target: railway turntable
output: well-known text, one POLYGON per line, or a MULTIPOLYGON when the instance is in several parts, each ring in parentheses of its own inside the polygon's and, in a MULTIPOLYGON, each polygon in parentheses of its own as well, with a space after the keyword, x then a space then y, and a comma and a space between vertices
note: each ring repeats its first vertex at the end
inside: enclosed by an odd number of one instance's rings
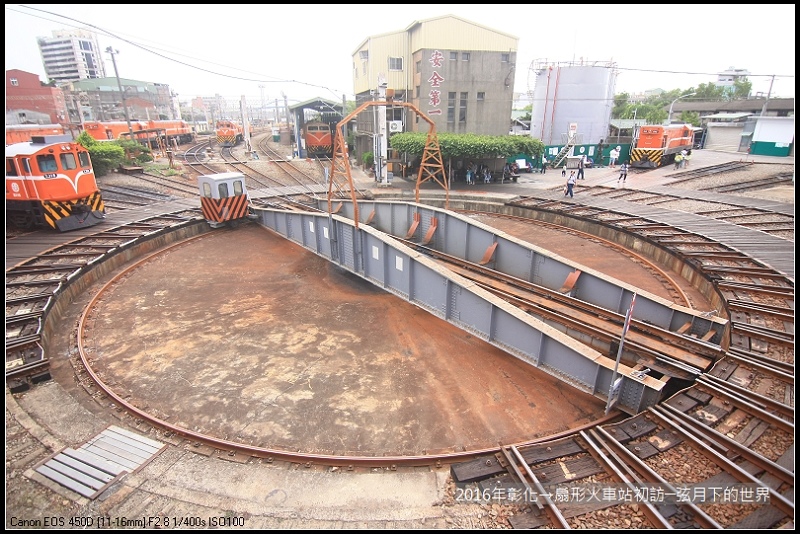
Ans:
POLYGON ((91 309, 92 323, 86 343, 94 372, 128 403, 172 425, 256 447, 341 456, 421 455, 481 449, 586 425, 603 416, 604 403, 530 366, 369 284, 258 226, 248 225, 233 232, 214 233, 141 264, 104 290, 91 309))

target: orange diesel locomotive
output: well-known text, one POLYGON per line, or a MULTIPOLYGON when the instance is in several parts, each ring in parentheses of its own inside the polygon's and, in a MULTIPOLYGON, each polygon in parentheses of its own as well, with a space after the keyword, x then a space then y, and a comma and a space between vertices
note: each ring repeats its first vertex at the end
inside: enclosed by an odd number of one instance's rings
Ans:
POLYGON ((123 138, 129 138, 131 130, 135 140, 147 144, 152 148, 157 147, 159 143, 171 143, 173 139, 177 139, 180 144, 192 142, 195 136, 189 124, 181 120, 150 120, 148 121, 131 121, 129 130, 127 121, 88 121, 84 123, 84 129, 95 139, 100 141, 109 140, 117 140, 123 138))
POLYGON ((189 143, 195 141, 195 135, 190 125, 186 122, 182 120, 150 120, 147 127, 152 130, 159 130, 163 129, 166 137, 161 140, 166 142, 176 139, 179 144, 189 143))
MULTIPOLYGON (((114 140, 120 139, 123 133, 128 135, 129 129, 127 121, 86 121, 83 125, 84 130, 95 139, 99 141, 114 140)), ((131 121, 130 128, 134 133, 147 130, 148 126, 146 121, 131 121)))
POLYGON ((683 150, 688 150, 692 149, 694 138, 694 128, 689 124, 672 124, 667 126, 657 125, 647 125, 639 127, 639 135, 631 152, 631 165, 635 168, 655 168, 670 164, 674 161, 675 154, 679 153, 683 150))
POLYGON ((72 141, 70 135, 57 136, 38 136, 28 143, 17 143, 6 147, 6 216, 9 223, 21 228, 45 227, 65 231, 96 225, 105 218, 105 209, 102 197, 98 187, 88 151, 82 146, 72 141))
POLYGON ((15 125, 6 125, 6 145, 17 143, 30 142, 34 136, 59 135, 65 135, 64 127, 59 124, 17 124, 15 125))
POLYGON ((243 128, 240 124, 230 120, 220 120, 215 124, 217 144, 221 147, 234 147, 243 140, 243 128))
POLYGON ((328 123, 322 122, 308 122, 303 129, 303 136, 305 143, 306 152, 308 157, 331 157, 333 154, 333 139, 331 127, 328 123))

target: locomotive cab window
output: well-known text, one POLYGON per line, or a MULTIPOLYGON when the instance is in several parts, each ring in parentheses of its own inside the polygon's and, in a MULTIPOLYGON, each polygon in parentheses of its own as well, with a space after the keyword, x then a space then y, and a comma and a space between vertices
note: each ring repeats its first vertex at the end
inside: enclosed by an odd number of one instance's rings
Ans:
POLYGON ((78 156, 79 158, 81 168, 91 168, 91 164, 90 157, 88 152, 79 152, 78 156))
POLYGON ((241 180, 237 180, 233 182, 234 192, 234 196, 241 196, 243 193, 243 183, 241 180))
POLYGON ((203 196, 207 198, 211 198, 212 194, 211 187, 209 183, 204 183, 202 184, 203 188, 203 196))
POLYGON ((61 165, 62 169, 69 170, 73 170, 77 168, 77 164, 74 153, 61 153, 60 156, 61 165))
POLYGON ((228 185, 225 183, 221 183, 218 185, 219 197, 220 199, 224 198, 228 198, 229 195, 228 190, 228 185))
POLYGON ((53 154, 47 154, 43 155, 37 155, 36 157, 38 166, 41 172, 53 172, 58 170, 58 169, 55 157, 53 154))
POLYGON ((6 176, 19 176, 16 165, 15 161, 11 158, 6 158, 6 176))

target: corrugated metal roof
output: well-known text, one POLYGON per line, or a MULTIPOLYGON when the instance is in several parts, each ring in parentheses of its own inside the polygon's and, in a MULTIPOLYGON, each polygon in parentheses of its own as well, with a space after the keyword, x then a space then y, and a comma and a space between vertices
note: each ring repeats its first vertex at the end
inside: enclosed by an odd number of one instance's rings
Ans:
POLYGON ((710 115, 702 116, 701 115, 701 119, 709 119, 732 120, 730 121, 737 120, 751 116, 754 114, 750 113, 743 112, 741 113, 718 113, 710 115))
POLYGON ((609 122, 611 126, 617 129, 630 129, 636 126, 648 125, 648 122, 644 119, 614 119, 609 122))

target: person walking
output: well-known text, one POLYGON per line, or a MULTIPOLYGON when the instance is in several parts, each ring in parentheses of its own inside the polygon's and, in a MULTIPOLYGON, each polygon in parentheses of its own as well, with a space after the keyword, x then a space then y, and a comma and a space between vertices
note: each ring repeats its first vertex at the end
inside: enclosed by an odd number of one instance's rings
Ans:
POLYGON ((681 168, 683 159, 683 155, 679 153, 675 155, 674 160, 674 169, 677 169, 676 170, 681 168))
POLYGON ((577 179, 580 180, 584 180, 585 178, 584 174, 585 162, 585 156, 582 156, 579 161, 578 164, 578 168, 577 179))
POLYGON ((692 150, 690 149, 686 151, 686 153, 683 158, 683 166, 684 168, 688 168, 690 162, 692 150))
POLYGON ((620 174, 618 178, 618 185, 620 181, 621 180, 623 184, 626 182, 627 175, 629 167, 627 163, 623 163, 620 167, 620 174))
POLYGON ((562 177, 565 178, 567 177, 566 173, 567 169, 567 165, 565 164, 562 168, 562 177))
POLYGON ((573 198, 573 188, 576 183, 576 175, 574 169, 570 174, 569 178, 567 179, 565 196, 570 196, 568 197, 573 198))
POLYGON ((542 156, 542 163, 541 174, 545 174, 546 169, 548 161, 546 156, 544 153, 542 156))

